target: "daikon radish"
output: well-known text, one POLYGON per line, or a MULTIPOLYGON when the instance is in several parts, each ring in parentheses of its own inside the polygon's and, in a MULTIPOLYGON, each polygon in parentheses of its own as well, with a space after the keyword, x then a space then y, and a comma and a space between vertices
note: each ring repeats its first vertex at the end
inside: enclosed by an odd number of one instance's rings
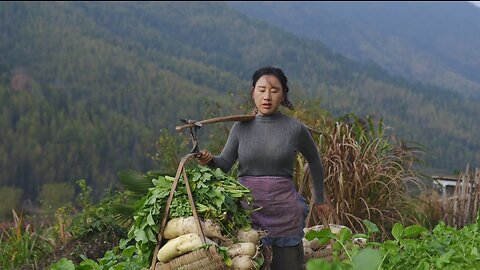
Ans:
POLYGON ((250 242, 256 244, 258 244, 262 235, 263 237, 262 232, 256 230, 250 229, 252 230, 246 230, 240 229, 237 234, 237 235, 238 242, 250 242))
POLYGON ((302 244, 304 248, 311 246, 309 244, 309 240, 308 240, 305 238, 302 239, 302 244))
POLYGON ((309 247, 308 246, 304 246, 304 255, 306 260, 312 258, 316 257, 315 256, 315 251, 309 247))
POLYGON ((244 242, 242 243, 237 243, 228 247, 228 253, 229 257, 233 258, 238 256, 241 255, 247 255, 251 257, 254 257, 257 251, 257 248, 255 244, 250 242, 244 242))
MULTIPOLYGON (((327 244, 322 245, 318 240, 319 239, 306 240, 307 239, 302 239, 304 248, 305 247, 309 247, 314 251, 316 251, 321 248, 326 246, 327 244)), ((332 233, 338 235, 343 228, 345 228, 351 231, 348 227, 342 225, 334 224, 330 224, 329 227, 332 233)), ((307 228, 303 228, 305 233, 312 231, 319 231, 325 228, 324 227, 323 225, 317 225, 312 227, 307 228)))
MULTIPOLYGON (((199 234, 197 227, 197 222, 193 216, 186 218, 180 217, 171 219, 167 224, 165 228, 164 235, 164 239, 172 239, 177 237, 183 235, 191 233, 195 233, 199 234)), ((201 221, 203 233, 204 233, 205 237, 219 238, 222 239, 223 237, 221 234, 221 227, 208 218, 205 222, 201 221)))
POLYGON ((241 256, 237 256, 232 259, 232 264, 231 268, 235 270, 246 270, 255 269, 255 264, 251 257, 246 255, 239 255, 241 256))
POLYGON ((308 240, 305 238, 302 239, 304 249, 305 248, 307 248, 307 247, 315 251, 319 249, 323 246, 326 246, 321 244, 320 243, 317 238, 310 240, 308 240))
MULTIPOLYGON (((329 227, 332 233, 336 234, 338 235, 343 228, 345 228, 351 231, 348 227, 342 225, 334 224, 330 224, 329 227)), ((304 228, 304 232, 306 233, 313 230, 315 231, 319 231, 323 229, 325 227, 322 225, 315 225, 315 226, 307 228, 304 228)))
POLYGON ((225 238, 224 240, 223 238, 219 245, 226 247, 233 245, 235 243, 234 240, 235 239, 229 238, 225 238))
POLYGON ((365 238, 358 237, 360 238, 353 238, 352 242, 355 244, 357 244, 361 246, 365 246, 367 243, 367 239, 365 238))
MULTIPOLYGON (((158 251, 157 257, 160 262, 167 262, 174 258, 179 256, 190 252, 202 246, 203 244, 201 238, 198 234, 194 233, 183 235, 170 240, 158 251)), ((207 243, 213 243, 211 240, 207 239, 206 240, 207 243)))

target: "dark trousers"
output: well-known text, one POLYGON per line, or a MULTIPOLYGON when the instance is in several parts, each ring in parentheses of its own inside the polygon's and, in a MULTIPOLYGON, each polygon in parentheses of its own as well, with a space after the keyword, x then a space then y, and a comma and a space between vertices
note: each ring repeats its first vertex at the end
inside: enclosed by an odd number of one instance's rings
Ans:
POLYGON ((272 250, 273 256, 270 270, 304 270, 304 255, 303 244, 301 241, 298 245, 290 247, 280 247, 272 246, 272 250))

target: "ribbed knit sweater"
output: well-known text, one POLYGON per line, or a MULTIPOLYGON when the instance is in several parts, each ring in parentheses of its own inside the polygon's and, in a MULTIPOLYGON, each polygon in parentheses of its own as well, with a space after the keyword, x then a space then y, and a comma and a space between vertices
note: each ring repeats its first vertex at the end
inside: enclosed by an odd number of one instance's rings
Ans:
POLYGON ((323 168, 318 151, 311 135, 306 126, 297 120, 289 117, 279 112, 272 115, 257 115, 254 120, 243 122, 235 122, 231 129, 228 139, 220 155, 213 158, 209 165, 220 168, 223 172, 228 172, 238 158, 239 164, 239 176, 285 176, 292 177, 293 173, 293 167, 296 153, 300 152, 308 162, 313 180, 314 196, 315 203, 324 203, 324 191, 323 168))

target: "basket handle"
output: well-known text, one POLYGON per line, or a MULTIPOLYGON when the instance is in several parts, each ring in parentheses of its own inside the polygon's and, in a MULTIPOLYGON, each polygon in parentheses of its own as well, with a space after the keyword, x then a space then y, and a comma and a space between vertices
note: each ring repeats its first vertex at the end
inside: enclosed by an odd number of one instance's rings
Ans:
POLYGON ((188 181, 187 175, 185 169, 183 169, 184 182, 186 186, 187 193, 192 210, 193 215, 196 221, 197 229, 200 234, 202 242, 202 244, 206 245, 206 240, 204 235, 200 220, 195 206, 193 197, 188 181))

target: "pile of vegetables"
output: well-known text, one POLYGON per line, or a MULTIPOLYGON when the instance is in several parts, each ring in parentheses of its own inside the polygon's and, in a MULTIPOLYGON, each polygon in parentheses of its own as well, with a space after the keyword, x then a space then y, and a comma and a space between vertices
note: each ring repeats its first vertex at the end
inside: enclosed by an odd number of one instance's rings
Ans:
MULTIPOLYGON (((134 218, 134 223, 128 234, 129 239, 136 241, 137 254, 147 257, 156 256, 160 262, 167 262, 176 257, 189 252, 202 246, 201 241, 183 181, 178 184, 169 211, 169 221, 165 229, 164 238, 169 240, 160 250, 158 254, 151 254, 157 243, 156 237, 160 229, 160 222, 163 216, 165 206, 174 180, 172 176, 161 176, 153 180, 154 187, 150 188, 148 194, 138 201, 134 218)), ((200 166, 186 171, 197 211, 202 222, 202 226, 205 236, 211 239, 210 244, 214 243, 220 247, 233 245, 238 242, 238 231, 251 230, 250 213, 254 209, 246 210, 241 205, 241 200, 249 204, 253 201, 249 190, 234 178, 226 175, 219 169, 214 170, 207 167, 200 166)), ((231 256, 225 256, 227 265, 237 262, 234 255, 249 255, 250 260, 257 252, 259 237, 254 246, 247 244, 242 245, 239 252, 232 251, 228 248, 224 249, 225 253, 230 252, 231 256), (244 253, 243 249, 250 249, 244 253)), ((240 249, 238 245, 231 248, 240 249)))
MULTIPOLYGON (((159 250, 157 257, 159 262, 164 263, 179 256, 190 252, 203 246, 203 243, 199 232, 198 232, 195 218, 193 216, 186 218, 174 218, 167 223, 164 233, 165 239, 169 239, 167 243, 159 250)), ((204 222, 201 222, 202 230, 206 238, 206 244, 212 244, 217 243, 207 237, 214 237, 217 241, 224 238, 221 234, 219 225, 208 219, 204 222)))
MULTIPOLYGON (((329 248, 329 242, 324 239, 321 241, 317 238, 310 239, 310 240, 305 237, 302 239, 305 258, 307 259, 316 257, 315 253, 319 250, 329 248)), ((323 231, 326 233, 331 233, 338 236, 342 230, 347 230, 351 234, 352 234, 351 230, 347 227, 342 225, 334 224, 329 224, 329 228, 326 228, 322 225, 317 225, 308 228, 304 228, 305 235, 309 235, 313 232, 318 232, 323 231)), ((359 237, 355 239, 360 239, 359 237)))
POLYGON ((207 239, 205 246, 198 233, 196 221, 193 216, 183 179, 179 182, 169 209, 169 221, 165 228, 163 238, 169 240, 162 247, 157 254, 153 254, 157 241, 157 237, 171 188, 175 177, 164 175, 157 176, 152 179, 153 187, 148 189, 148 193, 135 203, 134 221, 128 233, 127 239, 122 239, 119 246, 106 253, 104 257, 95 261, 84 257, 78 268, 69 260, 62 260, 52 265, 53 269, 108 270, 132 269, 145 269, 149 267, 153 256, 157 256, 160 262, 169 262, 174 258, 200 248, 210 249, 213 245, 223 258, 226 265, 236 269, 258 269, 263 262, 263 257, 259 256, 258 247, 260 240, 260 233, 251 229, 250 212, 256 209, 243 209, 241 202, 251 205, 252 199, 249 190, 234 178, 225 174, 219 169, 213 170, 207 167, 199 166, 195 168, 186 170, 195 205, 202 224, 202 230, 207 239))
POLYGON ((202 230, 206 239, 206 245, 203 244, 201 237, 198 231, 195 218, 192 216, 187 218, 174 218, 168 222, 165 229, 164 236, 168 241, 158 252, 157 257, 160 264, 167 263, 173 259, 203 247, 214 245, 223 256, 225 264, 233 269, 243 270, 244 269, 258 269, 263 259, 259 252, 259 248, 261 233, 258 231, 250 229, 239 229, 234 238, 229 238, 222 235, 218 224, 209 219, 201 222, 202 230))
POLYGON ((240 229, 238 231, 235 239, 237 242, 229 246, 227 250, 228 252, 228 257, 232 260, 231 265, 232 269, 236 270, 259 269, 263 262, 263 257, 259 250, 260 240, 264 233, 260 231, 249 229, 248 230, 240 229))

